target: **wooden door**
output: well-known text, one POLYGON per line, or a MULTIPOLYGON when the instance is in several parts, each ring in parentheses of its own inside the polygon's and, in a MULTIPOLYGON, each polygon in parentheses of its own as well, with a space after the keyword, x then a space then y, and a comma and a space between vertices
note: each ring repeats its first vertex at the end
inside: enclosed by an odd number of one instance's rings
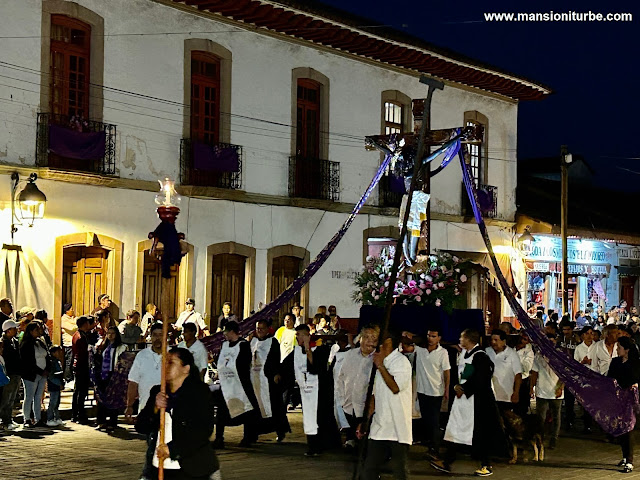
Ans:
MULTIPOLYGON (((301 274, 302 262, 300 258, 288 256, 281 256, 273 258, 271 278, 271 296, 270 300, 272 301, 281 293, 301 274)), ((281 308, 274 319, 277 325, 280 325, 285 314, 290 313, 292 307, 296 302, 300 303, 300 292, 299 292, 281 308)))
POLYGON ((246 257, 235 254, 219 254, 213 256, 212 263, 212 282, 211 303, 210 307, 211 311, 211 321, 215 322, 217 318, 221 313, 224 302, 230 302, 232 306, 232 311, 240 321, 244 316, 245 281, 246 257))
POLYGON ((491 284, 487 283, 486 295, 487 295, 485 315, 490 312, 490 315, 488 315, 489 333, 494 329, 498 328, 502 320, 501 303, 501 296, 499 291, 491 284))
POLYGON ((626 311, 629 312, 632 306, 636 305, 634 296, 635 284, 638 277, 621 277, 621 299, 627 302, 627 307, 626 311))
POLYGON ((63 303, 72 303, 76 315, 90 314, 98 304, 97 299, 100 294, 106 293, 107 287, 108 257, 109 251, 100 247, 72 247, 64 249, 63 257, 63 268, 62 293, 63 303))
MULTIPOLYGON (((144 257, 143 279, 142 286, 142 303, 139 309, 144 309, 148 303, 152 303, 156 305, 160 311, 162 294, 166 293, 162 291, 162 286, 161 267, 159 262, 149 254, 149 250, 144 250, 144 257)), ((169 302, 169 310, 168 314, 170 322, 174 322, 181 311, 181 305, 177 304, 178 298, 178 280, 179 266, 175 265, 171 267, 171 283, 168 294, 170 299, 169 302)))

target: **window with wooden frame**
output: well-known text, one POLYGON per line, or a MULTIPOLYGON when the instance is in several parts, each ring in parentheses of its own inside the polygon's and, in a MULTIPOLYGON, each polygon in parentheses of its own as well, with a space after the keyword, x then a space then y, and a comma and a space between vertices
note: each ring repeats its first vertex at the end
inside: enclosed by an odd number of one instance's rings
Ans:
MULTIPOLYGON (((476 187, 481 183, 483 183, 484 168, 483 163, 485 159, 483 154, 484 148, 483 142, 468 143, 470 160, 469 165, 470 165, 471 175, 476 187)), ((479 125, 479 122, 467 121, 465 126, 470 126, 479 125)))
POLYGON ((194 50, 191 54, 191 95, 190 136, 192 140, 197 140, 209 143, 218 143, 220 135, 220 59, 210 53, 194 50))
POLYGON ((385 135, 398 134, 403 133, 404 130, 403 125, 403 106, 393 102, 384 102, 385 135))
POLYGON ((90 25, 64 15, 51 15, 50 64, 50 112, 56 114, 81 117, 85 119, 89 118, 90 53, 91 31, 90 25))
POLYGON ((318 82, 306 78, 297 80, 297 102, 296 141, 296 154, 301 157, 306 158, 319 158, 320 154, 320 85, 318 82))

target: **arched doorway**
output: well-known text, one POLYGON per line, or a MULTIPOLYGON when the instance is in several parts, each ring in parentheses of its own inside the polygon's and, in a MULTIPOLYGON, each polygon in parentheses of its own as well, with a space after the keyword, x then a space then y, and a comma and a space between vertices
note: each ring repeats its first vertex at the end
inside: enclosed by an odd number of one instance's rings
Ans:
MULTIPOLYGON (((166 294, 169 298, 169 309, 167 313, 170 321, 174 322, 179 314, 183 309, 186 299, 192 296, 192 282, 194 249, 193 245, 186 243, 188 253, 183 257, 179 266, 171 267, 171 285, 168 292, 162 291, 161 270, 160 265, 156 258, 150 255, 153 240, 138 241, 136 284, 136 308, 143 314, 147 304, 152 303, 160 308, 162 296, 166 294)), ((196 305, 196 309, 201 310, 202 305, 196 305)))
MULTIPOLYGON (((266 294, 267 302, 271 302, 289 286, 293 280, 295 280, 310 262, 310 254, 306 249, 292 245, 275 246, 267 251, 267 285, 266 294)), ((289 312, 294 303, 299 302, 303 307, 302 315, 307 319, 312 312, 308 312, 309 284, 307 283, 293 298, 289 300, 275 316, 275 326, 280 325, 285 314, 289 312)))
POLYGON ((215 323, 224 303, 228 301, 232 304, 232 312, 241 320, 249 316, 250 312, 253 308, 254 300, 256 249, 245 245, 232 242, 224 242, 207 246, 207 273, 205 286, 206 296, 206 305, 210 310, 211 331, 215 330, 215 323))
POLYGON ((63 303, 72 303, 77 315, 91 313, 97 304, 97 297, 104 292, 109 295, 112 301, 111 311, 115 319, 119 318, 119 307, 121 299, 123 242, 110 237, 92 232, 85 232, 56 237, 54 304, 54 325, 53 340, 57 343, 61 341, 60 322, 63 303))

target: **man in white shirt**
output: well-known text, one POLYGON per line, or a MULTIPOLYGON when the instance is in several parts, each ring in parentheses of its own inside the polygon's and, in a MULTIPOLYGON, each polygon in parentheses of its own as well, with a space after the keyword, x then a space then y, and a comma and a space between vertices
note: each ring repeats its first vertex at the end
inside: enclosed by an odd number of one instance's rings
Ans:
POLYGON ((530 386, 529 379, 535 356, 534 352, 531 346, 529 337, 526 333, 521 332, 519 340, 516 349, 522 368, 522 379, 519 396, 519 402, 514 408, 515 413, 522 417, 524 417, 528 413, 530 406, 530 395, 529 397, 530 386))
POLYGON ((592 360, 592 366, 593 370, 597 371, 601 374, 606 376, 612 359, 618 356, 617 353, 617 339, 619 334, 617 325, 606 325, 602 331, 602 340, 601 340, 595 344, 592 360))
POLYGON ((361 339, 359 348, 353 348, 345 353, 341 368, 336 379, 336 388, 335 397, 341 399, 341 407, 350 426, 347 431, 345 447, 355 447, 356 429, 363 419, 367 393, 373 362, 373 355, 377 346, 380 332, 379 327, 375 326, 366 326, 360 332, 361 339))
MULTIPOLYGON (((556 374, 551 368, 546 360, 538 353, 535 358, 530 377, 530 396, 534 399, 534 388, 535 386, 536 409, 541 424, 544 425, 546 421, 548 411, 551 410, 553 422, 552 436, 549 443, 549 448, 553 450, 556 446, 561 424, 561 416, 562 402, 564 398, 564 386, 556 374)), ((555 334, 546 334, 555 344, 557 338, 555 334)))
POLYGON ((184 340, 178 344, 178 347, 185 348, 191 352, 194 358, 194 363, 200 374, 200 378, 203 379, 208 365, 208 352, 204 344, 197 339, 197 326, 192 323, 186 323, 183 327, 183 336, 184 340))
POLYGON ((61 318, 62 342, 65 355, 65 365, 64 378, 67 383, 73 380, 72 363, 73 358, 72 347, 72 342, 73 336, 78 329, 72 304, 66 303, 63 308, 64 313, 61 318))
MULTIPOLYGON (((151 346, 139 352, 135 358, 128 377, 129 382, 127 394, 127 406, 125 412, 125 417, 130 419, 134 413, 133 407, 136 399, 139 399, 138 408, 140 412, 146 405, 148 401, 152 387, 160 384, 161 380, 162 350, 163 331, 161 322, 151 326, 151 346)), ((141 478, 152 478, 153 474, 152 469, 152 461, 154 450, 152 447, 151 436, 147 436, 148 447, 144 470, 141 478)))
MULTIPOLYGON (((595 371, 596 366, 593 360, 595 354, 596 342, 594 342, 593 329, 591 326, 587 325, 583 327, 580 333, 582 343, 577 345, 574 351, 574 359, 580 363, 595 371)), ((584 433, 586 434, 591 433, 592 422, 592 418, 586 410, 584 410, 583 420, 584 424, 584 433)))
POLYGON ((522 368, 520 360, 516 352, 506 344, 507 336, 503 330, 495 329, 491 335, 491 346, 485 350, 490 359, 494 365, 494 370, 492 378, 492 386, 499 409, 503 412, 507 410, 513 410, 514 406, 519 400, 519 394, 522 377, 522 368))
POLYGON ((291 310, 291 312, 295 318, 294 323, 294 328, 302 324, 305 324, 306 322, 304 318, 301 314, 303 308, 299 303, 295 303, 291 310))
POLYGON ((441 333, 439 329, 432 328, 427 332, 427 348, 415 345, 416 365, 416 385, 422 421, 425 432, 425 440, 431 454, 438 454, 440 442, 440 414, 443 398, 448 402, 450 382, 450 365, 448 352, 440 345, 441 333))
POLYGON ((361 480, 375 480, 379 478, 381 468, 390 455, 391 459, 389 463, 394 479, 403 480, 408 479, 407 464, 407 454, 412 441, 412 368, 410 362, 398 349, 400 338, 399 334, 390 334, 381 344, 379 353, 373 354, 373 361, 377 369, 374 386, 373 397, 368 410, 369 415, 373 415, 367 447, 367 455, 365 459, 361 480))
POLYGON ((175 324, 175 329, 182 330, 184 323, 194 323, 198 326, 199 330, 199 336, 209 335, 209 330, 201 314, 195 311, 195 300, 192 298, 188 298, 185 303, 185 309, 179 316, 175 324))

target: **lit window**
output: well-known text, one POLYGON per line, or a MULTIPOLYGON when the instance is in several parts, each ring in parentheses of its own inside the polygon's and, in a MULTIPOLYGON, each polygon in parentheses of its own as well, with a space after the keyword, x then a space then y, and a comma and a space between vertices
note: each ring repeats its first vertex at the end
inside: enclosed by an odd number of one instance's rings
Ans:
MULTIPOLYGON (((477 142, 468 144, 470 157, 470 162, 471 176, 477 188, 479 184, 482 172, 481 169, 483 159, 482 156, 483 146, 483 142, 477 142)), ((472 126, 477 125, 477 122, 467 121, 467 126, 472 126)))
POLYGON ((384 102, 385 118, 385 135, 398 134, 403 132, 402 118, 403 110, 403 106, 390 102, 384 102))

